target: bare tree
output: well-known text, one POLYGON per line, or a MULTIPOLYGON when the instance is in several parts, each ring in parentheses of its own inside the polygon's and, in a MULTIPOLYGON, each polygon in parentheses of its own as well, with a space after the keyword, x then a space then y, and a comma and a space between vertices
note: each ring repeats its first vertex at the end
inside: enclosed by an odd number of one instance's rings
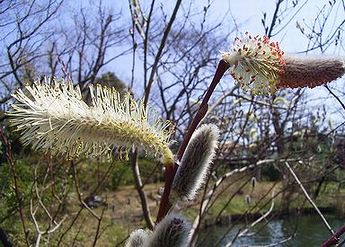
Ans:
MULTIPOLYGON (((228 245, 230 246, 256 226, 263 226, 279 213, 288 210, 292 201, 300 202, 297 195, 301 188, 315 201, 326 181, 341 181, 341 176, 335 178, 334 173, 339 171, 340 164, 334 164, 330 157, 332 153, 331 133, 341 130, 341 124, 331 129, 327 124, 328 110, 315 112, 308 108, 308 96, 305 90, 284 90, 270 98, 250 95, 244 92, 227 75, 219 84, 220 76, 229 68, 219 62, 219 50, 225 50, 239 30, 236 20, 227 22, 231 15, 229 11, 217 24, 209 20, 212 2, 208 0, 202 8, 192 1, 185 3, 178 0, 172 5, 154 0, 147 3, 129 0, 128 4, 131 23, 127 23, 126 14, 117 9, 111 10, 100 1, 95 5, 83 7, 56 0, 37 1, 0 1, 0 30, 7 34, 1 38, 0 45, 5 48, 0 54, 1 110, 6 110, 13 90, 43 74, 71 79, 85 91, 90 84, 98 82, 103 72, 110 70, 120 56, 130 57, 129 67, 131 81, 125 82, 135 97, 142 98, 146 106, 153 105, 165 119, 170 120, 175 126, 172 147, 177 156, 177 161, 181 158, 193 131, 201 123, 214 123, 220 128, 221 138, 216 158, 199 199, 187 206, 196 216, 193 223, 191 244, 197 246, 202 239, 202 226, 209 223, 208 214, 213 214, 212 225, 228 219, 228 208, 238 196, 243 194, 246 210, 239 218, 246 223, 246 229, 240 229, 228 245), (255 183, 265 180, 266 168, 278 175, 268 189, 260 193, 256 193, 255 183), (319 155, 318 144, 323 149, 325 156, 319 155), (219 73, 212 79, 216 68, 221 68, 219 73)), ((145 173, 139 153, 133 149, 130 162, 136 190, 139 196, 141 210, 135 207, 135 202, 129 200, 122 204, 112 198, 101 200, 97 209, 87 202, 96 198, 97 194, 110 195, 107 191, 113 173, 117 172, 114 162, 102 164, 99 160, 89 163, 84 160, 67 162, 49 157, 34 158, 35 168, 31 175, 30 189, 21 186, 10 150, 6 151, 14 185, 15 205, 1 221, 20 214, 22 235, 17 244, 29 246, 33 244, 48 243, 60 246, 77 244, 83 231, 93 246, 103 244, 102 238, 119 216, 125 218, 129 224, 121 231, 125 237, 134 227, 144 226, 152 230, 155 226, 154 209, 151 198, 163 199, 157 221, 161 220, 169 209, 169 189, 176 168, 166 168, 165 191, 163 195, 149 189, 150 174, 161 170, 160 164, 153 164, 153 172, 145 173), (88 171, 97 178, 95 183, 85 180, 84 175, 88 171), (119 213, 115 207, 129 207, 128 211, 119 213), (129 223, 129 212, 139 218, 129 223), (93 225, 90 230, 85 227, 86 220, 93 225)), ((324 51, 335 47, 339 52, 342 41, 344 20, 337 20, 328 34, 325 27, 329 24, 332 10, 345 11, 340 1, 331 1, 323 6, 313 22, 297 23, 299 30, 309 41, 308 47, 300 52, 324 51)), ((274 8, 262 14, 263 33, 274 39, 282 36, 288 24, 296 21, 294 17, 304 8, 306 2, 280 0, 274 8)), ((342 101, 343 91, 338 87, 326 87, 327 91, 334 96, 340 107, 345 107, 342 101)), ((296 234, 294 230, 277 244, 288 241, 296 234)), ((218 244, 222 242, 226 234, 235 230, 230 226, 219 239, 218 244)), ((10 148, 4 134, 3 146, 10 148)), ((303 200, 299 205, 303 205, 309 201, 303 200)), ((120 246, 124 242, 116 239, 120 246)))

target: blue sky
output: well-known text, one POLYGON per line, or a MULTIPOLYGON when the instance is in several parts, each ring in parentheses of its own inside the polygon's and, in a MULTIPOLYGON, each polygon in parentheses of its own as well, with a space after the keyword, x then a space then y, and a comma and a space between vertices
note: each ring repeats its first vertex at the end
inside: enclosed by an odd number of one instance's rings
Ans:
MULTIPOLYGON (((261 20, 266 11, 267 17, 267 23, 270 23, 276 4, 277 0, 212 0, 208 18, 212 21, 216 22, 222 20, 225 14, 229 11, 230 14, 225 21, 229 21, 229 25, 233 24, 231 18, 234 18, 241 31, 248 31, 254 34, 264 34, 264 29, 261 20)), ((277 26, 277 32, 281 26, 285 29, 276 35, 276 39, 281 42, 287 53, 295 53, 306 49, 308 39, 304 39, 299 29, 296 28, 298 22, 299 26, 312 25, 314 20, 318 13, 324 6, 328 7, 330 1, 320 0, 294 0, 298 3, 295 8, 291 8, 284 15, 280 25, 277 26)), ((339 23, 344 19, 343 1, 337 0, 335 4, 336 6, 331 13, 330 18, 325 28, 326 32, 332 32, 332 25, 339 23)), ((128 0, 104 0, 104 4, 117 9, 121 8, 124 15, 129 19, 128 0)), ((207 0, 193 1, 193 7, 195 11, 202 11, 203 7, 207 5, 207 0)), ((171 10, 174 5, 175 1, 158 1, 157 6, 161 3, 165 8, 165 12, 171 10)), ((291 7, 293 1, 283 1, 280 8, 291 7)), ((327 54, 339 54, 344 51, 344 47, 342 50, 328 50, 327 54)), ((140 1, 144 10, 148 9, 150 1, 140 1)), ((182 1, 182 6, 187 6, 190 1, 182 1)))
MULTIPOLYGON (((248 31, 253 34, 264 35, 264 28, 261 21, 266 12, 266 23, 270 24, 277 0, 213 0, 207 17, 208 23, 215 23, 223 20, 223 24, 220 29, 225 33, 231 31, 236 24, 240 33, 248 31)), ((281 5, 282 8, 289 7, 289 9, 280 20, 273 34, 277 34, 271 39, 280 42, 280 46, 284 50, 286 54, 295 54, 303 51, 307 48, 308 40, 306 36, 302 34, 298 26, 308 32, 308 26, 312 26, 315 19, 320 10, 324 8, 326 12, 330 8, 329 1, 321 0, 285 0, 281 5), (292 2, 298 2, 295 8, 291 8, 292 2), (278 32, 282 27, 282 31, 278 32)), ((332 112, 340 109, 339 104, 330 96, 325 88, 320 87, 312 90, 306 89, 308 95, 312 101, 312 107, 316 108, 321 106, 325 102, 332 112)), ((130 81, 131 69, 131 54, 114 61, 108 65, 102 72, 109 71, 113 71, 124 81, 130 81)), ((324 39, 334 32, 334 27, 344 20, 345 7, 343 1, 337 0, 328 20, 324 28, 324 39)), ((119 21, 125 25, 130 25, 130 18, 128 4, 128 0, 103 0, 103 4, 113 9, 117 14, 120 9, 123 17, 119 21)), ((345 56, 344 41, 341 41, 337 47, 331 45, 324 53, 330 56, 345 56)), ((66 1, 65 3, 78 10, 80 6, 86 6, 93 5, 99 1, 84 0, 86 1, 66 1)), ((169 17, 176 1, 156 0, 156 7, 162 4, 165 11, 169 17)), ((202 12, 205 5, 210 2, 206 0, 193 1, 192 11, 197 12, 202 12)), ((331 86, 335 86, 344 92, 344 79, 341 79, 336 82, 332 82, 331 86)), ((345 119, 344 110, 340 110, 338 114, 333 117, 338 123, 345 119)), ((190 1, 182 0, 182 7, 179 11, 179 16, 184 14, 190 1)), ((147 12, 151 0, 141 0, 142 9, 147 12)), ((318 56, 322 54, 320 50, 316 49, 309 55, 318 56)), ((218 47, 223 51, 229 48, 234 37, 231 36, 228 47, 218 47)), ((298 54, 302 57, 306 54, 298 54)), ((120 47, 117 51, 124 49, 120 47)), ((67 5, 66 10, 69 10, 67 5)))
MULTIPOLYGON (((282 17, 274 32, 274 36, 272 40, 279 41, 282 49, 288 54, 294 54, 299 53, 307 49, 309 40, 297 27, 298 26, 308 32, 308 26, 312 26, 319 12, 324 8, 326 14, 330 8, 329 1, 319 0, 299 0, 295 8, 291 8, 292 1, 285 1, 281 4, 281 8, 290 7, 282 17)), ((227 28, 232 29, 236 23, 240 32, 244 32, 248 31, 253 34, 264 34, 264 28, 261 22, 265 12, 267 25, 271 22, 277 1, 271 0, 214 0, 209 11, 208 18, 210 22, 216 22, 222 20, 228 12, 228 16, 224 19, 223 30, 227 28)), ((316 109, 326 103, 327 107, 333 112, 339 112, 331 117, 337 123, 342 122, 345 118, 344 112, 335 100, 329 94, 326 89, 322 87, 314 89, 307 89, 307 93, 311 101, 310 106, 316 109)), ((334 28, 344 19, 344 10, 343 2, 338 0, 330 13, 330 16, 324 28, 324 34, 323 39, 334 32, 334 28)), ((127 58, 122 58, 121 61, 117 61, 116 66, 119 77, 126 81, 129 77, 130 73, 127 58)), ((124 0, 117 1, 107 0, 104 3, 117 9, 120 5, 125 19, 129 18, 128 1, 124 0)), ((331 46, 325 51, 323 55, 334 56, 345 56, 344 47, 344 43, 340 43, 337 47, 331 46)), ((201 11, 208 1, 204 0, 194 1, 193 12, 201 11)), ((173 8, 175 1, 160 1, 165 7, 165 11, 169 12, 173 8)), ((336 82, 332 82, 331 86, 336 86, 340 89, 344 89, 344 79, 340 79, 336 82)), ((322 54, 321 49, 317 49, 307 55, 318 56, 322 54)), ((150 1, 141 1, 143 9, 148 9, 150 1)), ((184 7, 180 10, 179 14, 183 14, 188 2, 183 1, 184 7)), ((319 28, 319 23, 316 23, 316 32, 319 28)), ((223 50, 227 48, 220 47, 219 50, 223 50)), ((298 56, 306 56, 303 53, 298 56)), ((158 2, 155 6, 159 6, 158 2)))

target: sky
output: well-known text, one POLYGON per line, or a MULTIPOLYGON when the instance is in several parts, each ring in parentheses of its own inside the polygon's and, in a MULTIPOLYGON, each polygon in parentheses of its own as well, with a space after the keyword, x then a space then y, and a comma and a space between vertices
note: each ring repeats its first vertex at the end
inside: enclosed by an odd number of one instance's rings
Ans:
MULTIPOLYGON (((228 14, 224 21, 227 23, 222 26, 223 30, 228 26, 229 30, 233 28, 235 24, 232 20, 232 18, 236 21, 239 31, 243 33, 247 31, 255 35, 264 35, 264 29, 262 23, 264 13, 266 13, 266 23, 270 24, 277 0, 212 0, 208 17, 210 21, 215 23, 222 20, 227 13, 228 14)), ((321 0, 297 0, 298 3, 295 8, 290 8, 283 17, 273 34, 272 40, 278 41, 286 54, 297 54, 305 51, 308 45, 308 40, 297 27, 298 26, 307 31, 307 26, 312 26, 315 18, 320 10, 326 5, 326 10, 329 1, 321 0), (280 31, 281 27, 284 30, 280 31)), ((325 27, 325 32, 326 36, 333 32, 334 26, 344 20, 344 10, 341 9, 343 2, 339 0, 335 2, 337 6, 331 13, 330 18, 325 27)), ((124 19, 129 19, 128 0, 105 0, 104 4, 117 9, 120 7, 124 15, 124 19)), ((337 56, 345 54, 344 46, 340 47, 327 49, 324 53, 331 56, 337 56)), ((201 11, 208 2, 207 0, 200 0, 195 2, 193 7, 195 11, 201 11)), ((167 11, 173 8, 175 1, 160 1, 167 11)), ((147 11, 150 1, 141 1, 142 8, 147 11)), ((284 1, 280 7, 289 7, 293 1, 284 1)), ((314 56, 322 53, 319 49, 312 52, 314 56)), ((184 3, 189 3, 189 1, 182 1, 182 7, 184 3)), ((120 68, 126 73, 127 68, 120 68)), ((179 14, 187 7, 183 7, 179 14)), ((224 48, 219 49, 224 51, 224 48)))
MULTIPOLYGON (((330 9, 330 3, 335 5, 325 26, 323 39, 334 32, 334 27, 338 26, 340 22, 344 21, 345 5, 344 0, 333 0, 329 1, 323 0, 285 0, 281 5, 282 8, 289 8, 278 22, 277 28, 273 32, 272 40, 280 42, 280 47, 284 50, 286 54, 305 56, 303 52, 308 46, 309 39, 301 33, 301 29, 308 33, 308 27, 312 26, 315 19, 320 11, 323 10, 325 15, 330 9), (296 8, 291 7, 292 3, 297 3, 296 8)), ((211 4, 207 17, 208 23, 216 23, 220 21, 224 24, 219 28, 225 33, 230 32, 237 25, 239 34, 247 32, 254 34, 264 35, 265 31, 261 20, 266 16, 266 21, 267 25, 271 22, 277 0, 192 0, 193 3, 192 8, 193 12, 202 12, 205 5, 211 4)), ((334 98, 330 96, 326 89, 321 86, 316 89, 306 89, 307 93, 311 100, 311 106, 315 108, 322 106, 325 101, 331 112, 339 112, 339 115, 332 115, 336 122, 342 122, 345 118, 344 112, 334 98)), ((124 81, 130 81, 131 69, 131 54, 117 59, 105 67, 104 71, 114 71, 118 77, 124 81)), ((130 23, 130 17, 128 4, 128 0, 102 0, 103 4, 113 9, 117 14, 119 10, 123 16, 120 21, 127 25, 130 23)), ((316 49, 307 56, 340 56, 345 57, 344 41, 341 41, 337 47, 332 46, 324 51, 316 49)), ((175 1, 171 0, 156 0, 156 6, 162 6, 168 17, 169 17, 172 11, 175 1)), ((71 1, 66 0, 66 2, 77 9, 81 6, 87 6, 96 4, 97 0, 71 1)), ((188 8, 189 0, 182 0, 182 7, 177 14, 181 15, 185 14, 188 8)), ((151 0, 141 0, 140 2, 145 13, 147 14, 151 0)), ((341 79, 330 84, 337 87, 344 92, 344 79, 341 79)), ((221 52, 231 47, 231 42, 236 37, 231 37, 228 47, 218 47, 221 52)), ((316 30, 318 30, 320 23, 316 23, 316 30)))
MULTIPOLYGON (((281 47, 286 54, 302 56, 307 56, 303 51, 307 50, 309 39, 300 31, 303 30, 308 34, 308 27, 315 25, 317 31, 321 28, 320 23, 314 23, 315 17, 323 10, 322 14, 326 14, 331 10, 329 18, 324 27, 324 35, 321 39, 327 39, 328 36, 334 32, 334 28, 344 19, 345 6, 343 1, 307 0, 298 0, 294 1, 283 1, 281 8, 289 8, 281 19, 277 20, 278 26, 273 32, 272 40, 279 41, 281 47), (292 2, 298 3, 295 8, 291 8, 292 2), (330 8, 330 3, 336 4, 334 8, 330 8)), ((204 0, 194 1, 193 11, 201 11, 210 2, 211 6, 208 17, 210 22, 217 22, 223 20, 223 29, 231 29, 237 24, 239 32, 243 33, 247 31, 253 34, 258 34, 263 35, 265 31, 262 22, 263 18, 266 12, 266 21, 267 25, 271 22, 277 0, 215 0, 211 1, 204 0), (226 18, 223 17, 227 14, 226 18)), ((320 107, 325 103, 329 110, 338 114, 332 114, 331 119, 335 125, 341 123, 345 118, 344 111, 333 97, 329 95, 328 91, 323 87, 319 87, 315 89, 306 89, 310 101, 309 105, 315 110, 320 107)), ((324 51, 317 49, 309 53, 308 56, 340 56, 345 57, 344 43, 340 43, 337 47, 332 46, 324 51)), ((117 73, 119 77, 126 81, 129 79, 129 74, 128 58, 123 57, 121 61, 117 61, 117 73)), ((117 8, 121 7, 124 18, 129 18, 128 0, 105 0, 104 4, 117 8)), ((162 4, 169 15, 169 10, 173 9, 175 1, 158 1, 158 4, 162 4)), ((330 85, 343 89, 344 79, 340 79, 330 85)), ((142 9, 147 10, 151 1, 141 1, 142 9)), ((179 14, 183 14, 189 1, 182 1, 183 5, 182 9, 180 9, 179 14)), ((220 48, 221 51, 228 48, 220 48)))
MULTIPOLYGON (((227 13, 231 14, 227 16, 227 20, 234 19, 242 32, 248 31, 254 34, 264 34, 264 29, 261 20, 266 12, 266 17, 267 23, 270 23, 276 4, 277 0, 215 0, 211 1, 203 0, 199 0, 193 2, 193 9, 201 11, 210 1, 211 5, 208 17, 211 21, 216 22, 222 20, 227 13)), ((291 7, 291 2, 298 2, 295 8, 290 8, 283 17, 277 31, 284 26, 284 30, 276 35, 277 40, 283 44, 287 53, 296 53, 305 50, 307 43, 307 39, 301 39, 301 31, 295 26, 299 25, 303 28, 306 25, 311 25, 320 10, 326 5, 326 10, 331 1, 319 0, 297 0, 293 1, 283 1, 280 8, 291 7)), ((344 0, 338 0, 334 2, 336 6, 331 13, 330 19, 327 23, 325 30, 331 32, 331 26, 339 23, 344 20, 344 10, 340 9, 344 7, 344 0)), ((129 17, 128 0, 104 0, 104 4, 111 6, 117 9, 120 7, 124 15, 129 17)), ((169 6, 164 9, 172 9, 176 1, 159 1, 164 6, 169 6)), ((144 10, 148 10, 150 1, 140 1, 144 10)), ((343 47, 342 51, 337 50, 327 51, 328 54, 338 54, 345 51, 343 47)), ((182 5, 185 10, 188 1, 182 1, 182 5)))

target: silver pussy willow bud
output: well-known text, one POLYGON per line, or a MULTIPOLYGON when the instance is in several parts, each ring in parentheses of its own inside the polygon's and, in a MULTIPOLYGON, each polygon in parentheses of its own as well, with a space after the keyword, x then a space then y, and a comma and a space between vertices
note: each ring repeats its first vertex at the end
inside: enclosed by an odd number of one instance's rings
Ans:
POLYGON ((191 226, 183 216, 173 213, 168 215, 157 225, 147 241, 145 241, 144 247, 183 247, 187 246, 188 239, 191 226))
POLYGON ((125 247, 142 247, 144 246, 144 242, 148 239, 149 236, 147 232, 141 229, 140 229, 133 231, 130 235, 126 243, 125 247))
POLYGON ((251 183, 252 189, 254 189, 257 183, 257 181, 256 177, 252 177, 251 179, 251 183))
POLYGON ((195 131, 190 141, 182 158, 181 163, 178 169, 175 177, 173 182, 171 200, 176 201, 177 199, 184 200, 193 200, 195 197, 197 191, 203 183, 215 153, 216 148, 218 143, 219 131, 216 125, 211 124, 207 124, 202 126, 195 131))
POLYGON ((252 200, 251 196, 250 195, 246 195, 245 197, 245 201, 247 205, 250 205, 252 200))

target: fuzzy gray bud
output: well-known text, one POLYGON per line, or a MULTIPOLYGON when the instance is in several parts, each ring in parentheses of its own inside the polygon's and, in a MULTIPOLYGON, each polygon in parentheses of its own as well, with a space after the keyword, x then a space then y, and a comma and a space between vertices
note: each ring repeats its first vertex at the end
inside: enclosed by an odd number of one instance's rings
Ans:
POLYGON ((246 195, 245 197, 245 201, 247 205, 250 205, 252 200, 251 196, 250 195, 246 195))
POLYGON ((251 180, 252 191, 254 189, 257 183, 257 181, 256 177, 252 177, 251 180))
POLYGON ((155 228, 153 232, 143 246, 148 247, 183 247, 187 246, 189 231, 190 233, 191 226, 183 216, 174 213, 166 216, 155 228))
POLYGON ((148 233, 145 231, 141 229, 139 229, 134 231, 130 234, 129 238, 126 243, 125 247, 142 247, 144 246, 144 242, 148 239, 148 233))
POLYGON ((172 200, 180 199, 185 200, 185 199, 192 200, 194 199, 197 191, 203 183, 211 163, 214 156, 216 147, 218 143, 219 131, 216 125, 210 124, 206 124, 197 129, 194 133, 190 141, 182 158, 181 163, 178 169, 175 177, 173 182, 172 191, 172 200))

